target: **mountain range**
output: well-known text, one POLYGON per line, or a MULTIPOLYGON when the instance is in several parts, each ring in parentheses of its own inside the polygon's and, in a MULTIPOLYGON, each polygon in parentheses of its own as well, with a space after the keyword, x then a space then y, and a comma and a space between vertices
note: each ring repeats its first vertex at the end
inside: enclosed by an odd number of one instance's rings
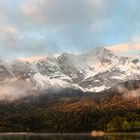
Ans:
POLYGON ((80 54, 64 53, 57 57, 48 57, 30 58, 11 60, 13 61, 0 60, 0 83, 1 93, 0 100, 7 99, 14 100, 12 99, 16 98, 28 96, 31 94, 37 93, 38 94, 44 92, 48 93, 50 92, 54 92, 56 93, 66 89, 76 89, 86 93, 87 92, 98 93, 104 91, 113 87, 120 83, 132 80, 140 80, 140 56, 118 56, 113 53, 109 50, 105 48, 97 48, 88 53, 80 54))
POLYGON ((92 130, 117 131, 135 131, 139 131, 140 125, 140 70, 140 56, 122 56, 116 55, 106 48, 97 48, 88 53, 82 54, 63 53, 57 57, 49 57, 45 56, 12 60, 13 61, 0 60, 0 132, 73 132, 91 132, 92 130))

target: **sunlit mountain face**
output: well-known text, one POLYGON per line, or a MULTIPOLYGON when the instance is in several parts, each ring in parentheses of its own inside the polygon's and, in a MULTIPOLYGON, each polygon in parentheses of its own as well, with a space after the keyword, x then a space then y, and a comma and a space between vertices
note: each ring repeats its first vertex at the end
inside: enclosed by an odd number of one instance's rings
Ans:
POLYGON ((0 112, 1 132, 56 132, 64 132, 90 132, 93 130, 99 130, 111 132, 128 132, 139 131, 139 123, 140 119, 139 115, 140 105, 140 79, 139 74, 140 56, 130 57, 114 55, 111 51, 104 48, 100 48, 88 53, 76 55, 75 54, 65 53, 57 57, 44 57, 31 61, 31 59, 8 61, 0 60, 0 71, 1 75, 0 84, 0 112), (129 127, 124 127, 125 122, 129 127), (85 121, 83 126, 83 120, 85 121), (115 127, 119 125, 119 127, 115 127))
MULTIPOLYGON (((108 90, 117 85, 124 82, 134 80, 140 80, 140 71, 139 73, 140 65, 140 55, 134 56, 122 56, 116 55, 109 50, 105 48, 97 48, 87 53, 82 54, 64 53, 56 57, 49 57, 45 56, 41 57, 18 59, 10 61, 0 60, 0 73, 1 77, 0 82, 1 93, 0 100, 12 100, 26 97, 34 95, 35 96, 42 94, 42 93, 47 94, 59 93, 64 90, 70 89, 74 90, 78 90, 86 94, 86 92, 97 93, 108 90)), ((118 87, 118 90, 125 90, 125 88, 118 87)), ((134 92, 134 96, 139 96, 139 93, 135 94, 134 92)))
POLYGON ((140 130, 140 41, 140 12, 139 10, 140 0, 119 0, 115 1, 111 0, 30 0, 0 0, 0 132, 65 132, 89 132, 93 130, 99 130, 111 132, 134 132, 140 130))

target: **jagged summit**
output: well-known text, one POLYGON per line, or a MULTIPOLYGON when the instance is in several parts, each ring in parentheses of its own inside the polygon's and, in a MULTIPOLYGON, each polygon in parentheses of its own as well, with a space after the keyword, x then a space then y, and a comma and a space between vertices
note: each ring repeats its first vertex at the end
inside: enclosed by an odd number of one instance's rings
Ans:
POLYGON ((31 85, 28 91, 40 91, 45 90, 45 92, 49 92, 54 89, 55 91, 68 88, 77 89, 81 90, 85 92, 87 91, 94 92, 99 92, 110 88, 119 83, 130 80, 140 80, 140 57, 136 56, 130 57, 126 57, 118 56, 114 54, 109 50, 105 48, 96 48, 90 52, 83 54, 78 55, 71 53, 64 53, 57 58, 41 57, 26 59, 22 60, 22 59, 14 61, 9 62, 1 60, 0 63, 0 86, 3 87, 3 86, 16 85, 15 89, 19 85, 16 83, 20 83, 20 87, 24 87, 26 85, 31 85))
POLYGON ((98 55, 114 55, 114 53, 110 50, 104 47, 97 47, 95 48, 91 51, 90 52, 91 54, 98 55))

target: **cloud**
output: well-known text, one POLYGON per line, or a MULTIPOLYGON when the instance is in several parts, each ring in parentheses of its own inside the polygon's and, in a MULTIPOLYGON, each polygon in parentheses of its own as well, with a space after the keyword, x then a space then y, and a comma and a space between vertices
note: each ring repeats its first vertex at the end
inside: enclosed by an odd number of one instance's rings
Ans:
POLYGON ((140 50, 140 43, 137 43, 133 44, 120 44, 108 47, 105 47, 115 53, 121 54, 125 55, 124 54, 128 55, 126 54, 133 54, 135 50, 136 51, 139 52, 140 50))
POLYGON ((14 34, 18 32, 17 31, 16 28, 15 28, 11 26, 5 26, 0 30, 6 33, 10 33, 14 34))
MULTIPOLYGON (((18 33, 16 29, 14 27, 10 26, 2 26, 0 29, 0 38, 1 36, 0 43, 1 47, 0 48, 1 51, 0 52, 1 57, 3 56, 1 55, 5 55, 8 56, 4 53, 8 52, 8 50, 12 50, 13 46, 15 46, 15 43, 17 39, 18 33)), ((10 52, 9 53, 10 55, 10 52)))
MULTIPOLYGON (((139 34, 139 13, 138 15, 139 7, 136 5, 140 5, 138 0, 134 0, 134 2, 130 2, 127 0, 118 1, 106 0, 41 0, 21 0, 23 1, 15 0, 11 1, 7 0, 0 0, 0 53, 0 57, 8 58, 24 57, 28 56, 43 55, 51 55, 57 53, 61 53, 65 51, 76 52, 83 52, 88 51, 94 48, 94 47, 103 46, 114 44, 122 44, 125 42, 129 42, 130 37, 135 34, 139 34), (5 54, 1 53, 5 51, 5 54)), ((128 49, 128 46, 124 46, 124 49, 128 49)))
POLYGON ((128 55, 126 54, 134 54, 132 53, 137 52, 137 55, 139 51, 140 53, 140 36, 136 35, 134 35, 131 39, 131 41, 127 43, 121 44, 117 44, 112 46, 106 47, 108 49, 115 53, 124 55, 124 54, 128 55))
POLYGON ((86 28, 90 28, 93 23, 98 21, 98 19, 103 19, 105 15, 106 16, 111 15, 108 13, 108 9, 109 9, 111 5, 107 3, 111 3, 111 0, 75 0, 77 1, 73 0, 69 1, 70 0, 39 0, 29 0, 28 2, 26 1, 22 2, 18 7, 19 8, 19 12, 22 18, 21 21, 26 23, 23 24, 26 25, 31 24, 36 27, 42 25, 48 26, 55 29, 64 27, 63 32, 65 32, 65 28, 70 28, 67 30, 72 30, 74 27, 74 30, 78 29, 78 27, 86 28))
POLYGON ((126 88, 120 85, 117 87, 117 90, 121 93, 123 93, 123 96, 121 96, 127 99, 138 98, 140 97, 140 93, 139 95, 140 91, 140 86, 137 88, 136 89, 134 88, 130 90, 129 90, 126 88))
POLYGON ((77 0, 78 1, 73 0, 69 1, 70 0, 31 0, 27 1, 23 0, 24 1, 19 2, 15 0, 10 8, 4 1, 2 3, 4 8, 2 13, 7 17, 5 20, 6 23, 12 27, 5 27, 4 30, 8 34, 1 33, 2 38, 1 43, 1 48, 2 52, 6 48, 6 53, 12 56, 16 55, 16 57, 20 55, 26 56, 33 55, 48 54, 58 53, 61 51, 65 51, 65 46, 69 46, 67 51, 72 51, 72 50, 76 51, 83 48, 84 46, 88 44, 89 40, 86 36, 87 32, 90 39, 92 38, 91 28, 94 26, 93 23, 97 18, 101 18, 99 13, 101 13, 101 10, 105 4, 106 5, 104 0, 102 0, 103 5, 95 0, 91 1, 92 0, 83 0, 85 1, 77 0), (40 34, 46 40, 37 38, 40 34), (13 34, 17 30, 19 34, 13 34), (13 25, 16 29, 12 28, 13 25))
POLYGON ((39 9, 38 9, 37 5, 27 4, 23 4, 25 5, 21 5, 20 8, 23 13, 27 15, 37 14, 35 13, 37 13, 39 9))
POLYGON ((107 5, 106 6, 106 2, 107 2, 109 1, 101 0, 88 0, 88 3, 95 8, 100 10, 104 10, 105 9, 107 5))
MULTIPOLYGON (((37 33, 38 34, 26 33, 22 33, 20 32, 15 28, 11 26, 5 26, 0 29, 0 37, 1 35, 0 44, 0 58, 9 59, 14 59, 16 57, 25 57, 42 55, 44 53, 45 55, 44 49, 45 51, 46 46, 45 45, 45 41, 44 41, 42 36, 37 33)), ((48 43, 49 45, 49 42, 48 43)))
POLYGON ((22 80, 17 80, 19 81, 12 82, 5 85, 1 85, 0 87, 1 91, 0 97, 0 101, 3 100, 11 101, 19 99, 25 97, 29 96, 34 94, 34 92, 30 92, 33 90, 33 84, 30 82, 29 82, 22 80))

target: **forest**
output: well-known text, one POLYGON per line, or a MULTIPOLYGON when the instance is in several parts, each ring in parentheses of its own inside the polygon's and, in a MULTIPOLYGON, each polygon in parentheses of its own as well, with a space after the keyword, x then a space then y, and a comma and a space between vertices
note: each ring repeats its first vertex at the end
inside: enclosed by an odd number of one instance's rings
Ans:
POLYGON ((140 111, 138 110, 121 110, 117 111, 113 110, 94 110, 72 111, 63 112, 57 111, 49 111, 45 108, 41 107, 35 107, 27 105, 20 107, 15 105, 14 107, 6 106, 4 106, 6 107, 0 106, 0 132, 48 132, 53 133, 53 132, 57 133, 72 132, 90 132, 94 130, 101 130, 107 132, 133 132, 140 131, 140 111))

